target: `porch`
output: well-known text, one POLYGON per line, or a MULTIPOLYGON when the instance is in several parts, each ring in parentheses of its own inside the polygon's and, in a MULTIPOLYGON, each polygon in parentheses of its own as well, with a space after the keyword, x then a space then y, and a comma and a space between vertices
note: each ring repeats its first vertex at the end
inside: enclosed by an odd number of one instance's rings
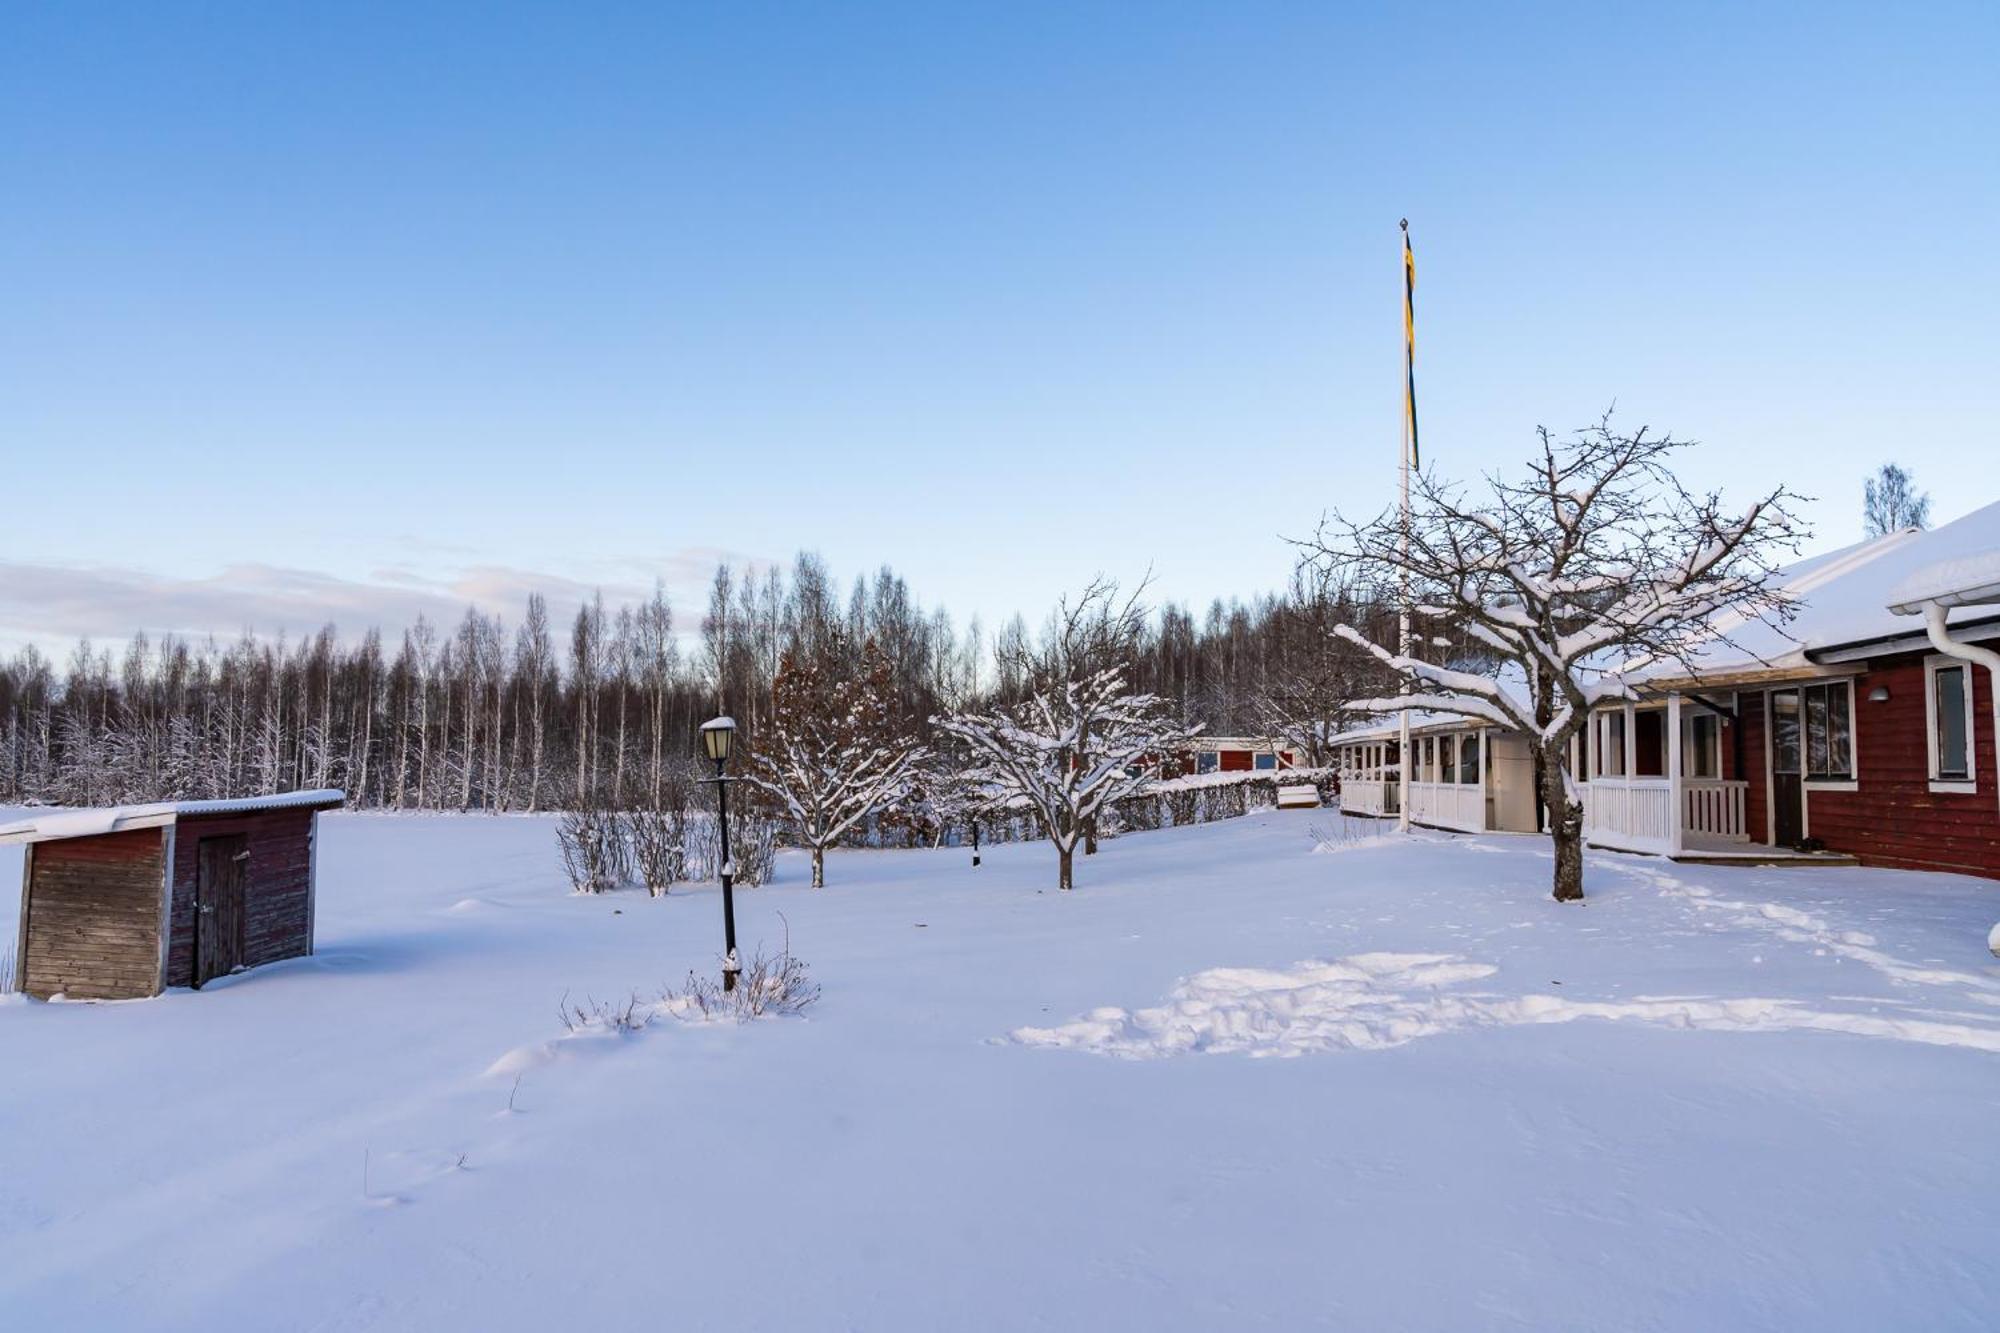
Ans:
POLYGON ((1753 844, 1744 818, 1749 784, 1745 780, 1673 777, 1597 777, 1583 786, 1584 828, 1586 841, 1604 847, 1666 855, 1689 853, 1725 854, 1748 850, 1753 844))
POLYGON ((1582 796, 1585 840, 1595 846, 1667 856, 1700 855, 1727 857, 1750 850, 1754 842, 1746 814, 1750 786, 1740 762, 1728 764, 1722 740, 1724 728, 1736 720, 1733 704, 1689 700, 1676 691, 1655 704, 1632 701, 1593 712, 1584 736, 1582 796))

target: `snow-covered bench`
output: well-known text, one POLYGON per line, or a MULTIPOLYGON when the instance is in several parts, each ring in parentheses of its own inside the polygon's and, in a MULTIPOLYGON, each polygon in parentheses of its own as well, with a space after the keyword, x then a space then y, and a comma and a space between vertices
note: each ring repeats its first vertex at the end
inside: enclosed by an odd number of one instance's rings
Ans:
POLYGON ((1319 808, 1321 801, 1319 792, 1316 786, 1309 784, 1278 785, 1276 796, 1276 804, 1278 808, 1319 808))

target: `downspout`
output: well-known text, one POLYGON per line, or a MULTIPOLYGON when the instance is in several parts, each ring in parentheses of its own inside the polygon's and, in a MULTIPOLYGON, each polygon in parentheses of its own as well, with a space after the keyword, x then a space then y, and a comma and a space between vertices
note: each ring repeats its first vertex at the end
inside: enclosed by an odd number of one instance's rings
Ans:
MULTIPOLYGON (((1922 611, 1928 638, 1933 646, 1942 654, 1986 667, 1989 671, 1995 727, 1995 781, 1996 797, 2000 799, 2000 653, 1950 638, 1948 627, 1948 608, 1935 600, 1923 603, 1922 611)), ((1976 751, 1976 734, 1973 741, 1976 751)))

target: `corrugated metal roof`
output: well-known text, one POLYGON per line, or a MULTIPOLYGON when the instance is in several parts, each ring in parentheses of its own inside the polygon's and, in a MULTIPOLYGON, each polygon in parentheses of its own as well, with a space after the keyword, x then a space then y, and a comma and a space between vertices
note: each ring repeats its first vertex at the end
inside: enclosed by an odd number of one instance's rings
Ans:
POLYGON ((182 818, 200 818, 288 809, 325 809, 345 804, 344 792, 337 789, 318 789, 261 796, 212 800, 196 800, 81 809, 56 809, 0 828, 0 845, 32 843, 67 838, 92 836, 169 825, 182 818))

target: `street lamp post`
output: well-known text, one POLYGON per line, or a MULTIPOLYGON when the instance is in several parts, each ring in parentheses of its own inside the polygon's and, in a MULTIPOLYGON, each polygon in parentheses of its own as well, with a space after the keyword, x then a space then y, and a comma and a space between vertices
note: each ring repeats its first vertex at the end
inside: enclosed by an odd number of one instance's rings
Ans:
POLYGON ((706 755, 716 765, 716 777, 712 780, 718 789, 721 874, 726 952, 723 963, 723 989, 734 991, 740 970, 740 961, 737 951, 733 905, 733 866, 731 861, 727 807, 727 779, 723 773, 731 751, 735 724, 730 717, 713 718, 699 729, 706 755))

